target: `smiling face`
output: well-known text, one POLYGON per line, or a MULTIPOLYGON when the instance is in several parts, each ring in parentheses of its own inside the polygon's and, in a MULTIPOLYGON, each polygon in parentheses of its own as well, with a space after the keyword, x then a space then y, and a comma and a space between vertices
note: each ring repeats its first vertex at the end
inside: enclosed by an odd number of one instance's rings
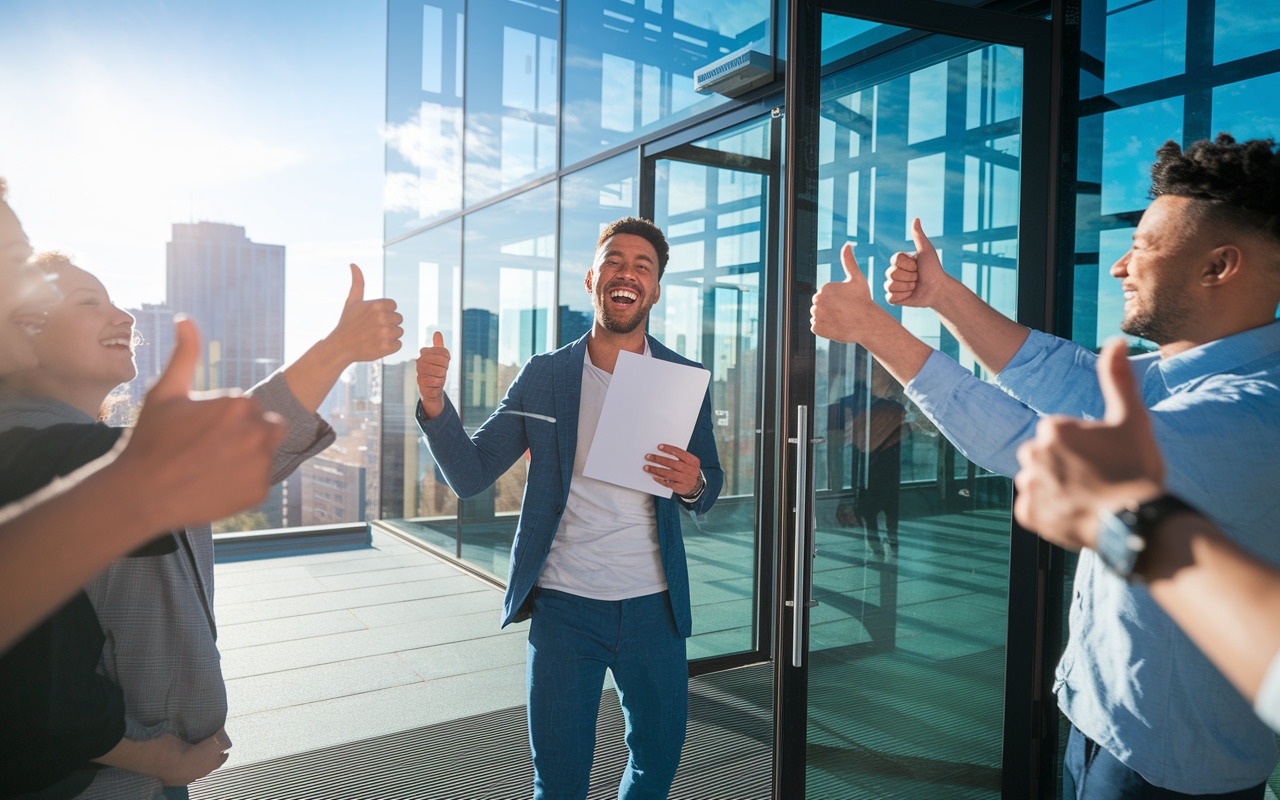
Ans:
POLYGON ((660 296, 658 256, 653 246, 646 238, 632 234, 618 234, 604 241, 597 249, 594 263, 585 280, 586 289, 591 296, 597 322, 610 333, 629 334, 644 324, 651 308, 660 296))
POLYGON ((46 393, 61 398, 101 393, 103 399, 116 385, 133 380, 137 373, 133 355, 133 317, 112 304, 105 288, 93 275, 69 264, 59 264, 57 283, 65 299, 49 312, 42 333, 34 340, 39 366, 30 372, 28 384, 42 388, 46 393))
POLYGON ((1110 274, 1121 280, 1125 299, 1121 330, 1130 335, 1143 337, 1159 345, 1177 341, 1198 312, 1195 298, 1196 276, 1212 248, 1197 231, 1196 219, 1190 211, 1191 199, 1163 194, 1152 202, 1144 214, 1133 236, 1133 243, 1129 251, 1111 267, 1110 274))

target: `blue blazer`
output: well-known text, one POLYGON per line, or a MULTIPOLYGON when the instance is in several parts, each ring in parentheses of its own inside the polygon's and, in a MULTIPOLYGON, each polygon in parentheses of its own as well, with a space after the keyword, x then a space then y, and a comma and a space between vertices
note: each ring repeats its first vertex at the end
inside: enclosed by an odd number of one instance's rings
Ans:
MULTIPOLYGON (((433 456, 448 484, 461 497, 473 496, 494 483, 527 449, 532 455, 513 548, 502 625, 528 618, 525 602, 540 573, 567 501, 576 451, 582 375, 587 342, 586 336, 551 353, 534 355, 521 370, 500 405, 473 436, 467 437, 453 404, 445 397, 445 411, 434 419, 426 419, 419 404, 416 418, 433 456)), ((707 486, 702 495, 692 505, 673 498, 654 498, 655 510, 663 569, 678 630, 686 638, 692 633, 688 569, 681 532, 679 505, 701 515, 716 501, 724 480, 713 436, 709 392, 707 392, 688 449, 700 459, 707 486)), ((648 336, 650 352, 654 358, 701 368, 701 364, 683 358, 648 336)))

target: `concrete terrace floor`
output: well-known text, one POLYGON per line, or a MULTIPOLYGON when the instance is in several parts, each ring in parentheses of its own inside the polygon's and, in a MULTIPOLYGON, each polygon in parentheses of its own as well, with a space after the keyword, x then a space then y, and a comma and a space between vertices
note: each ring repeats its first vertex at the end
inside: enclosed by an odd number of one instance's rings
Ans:
POLYGON ((489 585, 375 529, 370 549, 217 564, 215 603, 219 645, 229 701, 228 733, 234 743, 227 768, 524 704, 527 623, 499 629, 502 594, 489 585))

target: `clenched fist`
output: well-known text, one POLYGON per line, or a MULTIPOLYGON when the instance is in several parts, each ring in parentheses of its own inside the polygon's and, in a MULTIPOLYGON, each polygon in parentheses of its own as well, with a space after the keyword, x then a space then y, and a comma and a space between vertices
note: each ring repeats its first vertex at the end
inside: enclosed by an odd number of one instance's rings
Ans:
POLYGON ((417 371, 417 380, 424 414, 429 420, 437 417, 444 409, 444 386, 450 359, 449 349, 445 348, 442 334, 438 331, 433 334, 433 346, 421 349, 416 363, 417 371))

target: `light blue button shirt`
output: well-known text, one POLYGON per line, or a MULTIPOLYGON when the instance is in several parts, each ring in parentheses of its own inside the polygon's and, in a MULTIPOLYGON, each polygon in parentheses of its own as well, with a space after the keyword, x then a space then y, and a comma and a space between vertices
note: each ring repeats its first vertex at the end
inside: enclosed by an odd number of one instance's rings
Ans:
MULTIPOLYGON (((1061 709, 1080 730, 1155 785, 1190 794, 1226 793, 1263 783, 1276 765, 1275 738, 1249 705, 1139 585, 1131 585, 1107 570, 1090 551, 1083 551, 1078 564, 1070 617, 1070 639, 1057 670, 1056 691, 1061 709)), ((1273 564, 1280 564, 1280 321, 1204 345, 1165 360, 1154 354, 1131 358, 1165 459, 1169 489, 1206 513, 1243 546, 1273 564)), ((1032 435, 1039 412, 1100 419, 1105 408, 1095 372, 1096 355, 1073 343, 1034 331, 997 379, 1003 390, 980 380, 937 351, 907 388, 907 395, 968 458, 1006 476, 1017 472, 1016 447, 1032 435)))

